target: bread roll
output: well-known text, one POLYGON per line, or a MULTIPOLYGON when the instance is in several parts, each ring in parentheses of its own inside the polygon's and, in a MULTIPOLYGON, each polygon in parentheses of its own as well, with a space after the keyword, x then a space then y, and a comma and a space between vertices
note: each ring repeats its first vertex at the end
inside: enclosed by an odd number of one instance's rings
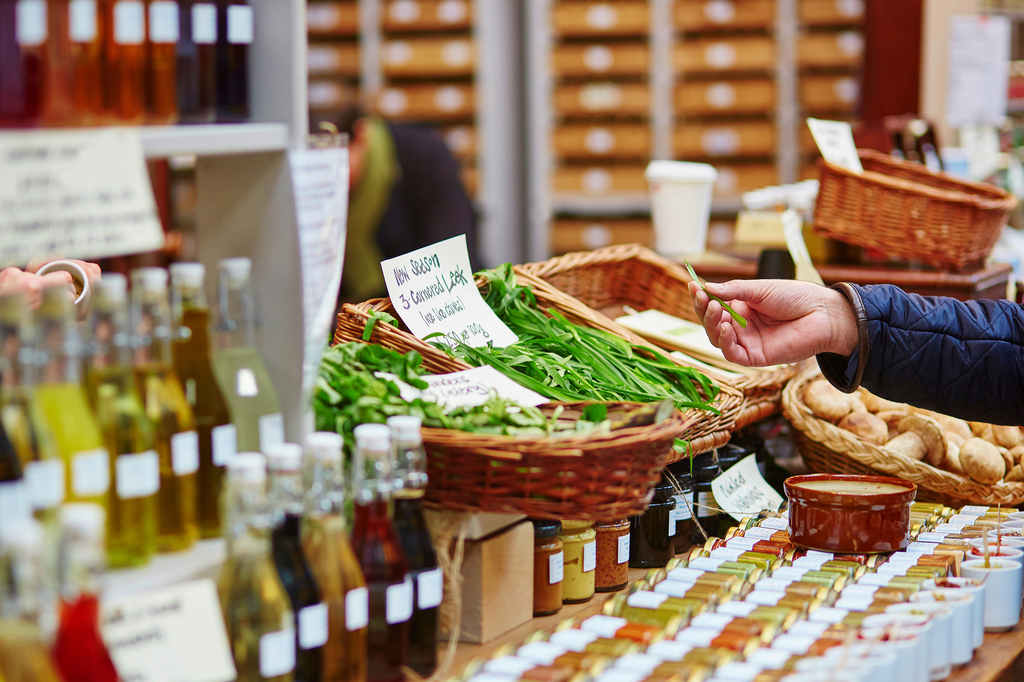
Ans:
POLYGON ((899 434, 898 425, 901 420, 908 415, 908 410, 891 410, 887 411, 877 412, 877 416, 887 423, 889 431, 889 439, 895 438, 899 434))
POLYGON ((960 446, 958 445, 947 443, 946 457, 943 468, 956 474, 964 475, 965 472, 960 461, 959 453, 960 451, 960 446))
POLYGON ((958 449, 969 436, 965 437, 956 432, 947 430, 943 433, 947 443, 947 448, 954 445, 958 449))
POLYGON ((882 445, 888 441, 888 428, 884 420, 869 412, 854 410, 840 421, 838 426, 858 436, 866 441, 876 445, 882 445))
POLYGON ((946 441, 941 428, 935 420, 919 414, 912 414, 902 419, 898 425, 898 429, 901 433, 911 431, 916 432, 926 447, 926 461, 933 466, 939 467, 945 462, 946 448, 946 441))
POLYGON ((1016 463, 1012 456, 1007 448, 1000 446, 996 446, 998 451, 1003 459, 1005 467, 1005 471, 1010 471, 1016 463))
POLYGON ((1024 464, 1024 444, 1011 449, 1010 453, 1014 460, 1018 464, 1024 464))
POLYGON ((1008 482, 1024 482, 1024 465, 1018 464, 1006 475, 1005 480, 1008 482))
POLYGON ((951 416, 934 413, 929 414, 938 422, 945 432, 951 432, 959 435, 961 442, 971 437, 973 433, 968 422, 951 416))
POLYGON ((804 401, 816 416, 836 423, 851 412, 854 406, 852 396, 840 391, 833 386, 825 378, 819 378, 808 383, 804 390, 804 401))
POLYGON ((995 443, 1000 446, 1011 449, 1024 444, 1024 434, 1019 427, 1013 426, 997 426, 992 427, 995 443))
POLYGON ((1002 479, 1005 473, 1005 463, 996 446, 978 437, 966 440, 959 452, 961 465, 968 476, 979 483, 994 483, 1002 479))
POLYGON ((876 413, 885 411, 900 410, 906 410, 909 406, 904 403, 897 403, 875 395, 863 389, 860 396, 863 403, 870 412, 876 413))
POLYGON ((895 453, 901 454, 912 459, 920 461, 926 456, 927 449, 922 439, 914 431, 908 431, 897 436, 886 443, 884 447, 888 450, 895 453))

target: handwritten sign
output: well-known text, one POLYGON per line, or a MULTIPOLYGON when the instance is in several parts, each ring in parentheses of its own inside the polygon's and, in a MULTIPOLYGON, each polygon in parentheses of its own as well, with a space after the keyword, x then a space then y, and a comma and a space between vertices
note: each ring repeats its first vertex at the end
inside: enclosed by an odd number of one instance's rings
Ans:
POLYGON ((236 674, 224 627, 215 586, 211 579, 184 583, 146 595, 135 594, 114 600, 103 600, 100 621, 101 633, 123 682, 175 682, 182 681, 225 682, 235 679, 236 674))
POLYGON ((754 516, 763 511, 777 511, 784 500, 763 478, 757 466, 755 455, 749 455, 719 476, 712 480, 712 491, 718 507, 738 521, 747 516, 754 516))
POLYGON ((517 336, 503 323, 483 300, 475 284, 469 261, 465 235, 460 235, 380 263, 388 291, 398 314, 410 330, 419 338, 438 333, 444 335, 436 339, 454 346, 458 341, 474 347, 491 343, 498 348, 517 342, 517 336))
POLYGON ((1011 19, 1004 16, 956 14, 950 17, 949 60, 949 84, 946 101, 946 122, 953 127, 976 125, 1000 126, 1006 118, 1009 72, 1011 56, 1011 19))
POLYGON ((154 250, 163 247, 164 236, 157 216, 138 131, 115 128, 83 131, 44 131, 0 133, 0 266, 23 264, 32 260, 63 256, 91 259, 154 250))
POLYGON ((854 172, 863 173, 863 168, 859 159, 850 124, 845 122, 822 120, 808 117, 807 124, 823 158, 828 162, 854 172))
POLYGON ((421 377, 430 386, 422 391, 403 382, 395 376, 378 371, 377 375, 394 381, 398 384, 401 395, 406 401, 420 398, 443 405, 448 411, 463 407, 471 407, 485 403, 494 395, 521 405, 535 406, 548 402, 548 398, 522 386, 489 365, 452 373, 426 376, 421 377))

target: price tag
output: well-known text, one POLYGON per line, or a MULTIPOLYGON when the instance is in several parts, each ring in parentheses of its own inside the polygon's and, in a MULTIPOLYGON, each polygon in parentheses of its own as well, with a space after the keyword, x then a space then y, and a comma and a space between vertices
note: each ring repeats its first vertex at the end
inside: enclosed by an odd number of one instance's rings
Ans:
POLYGON ((386 590, 386 623, 391 624, 401 623, 410 620, 413 610, 413 583, 407 575, 402 583, 389 585, 386 590))
POLYGON ((289 629, 265 634, 260 637, 259 651, 260 661, 260 673, 262 677, 269 678, 284 675, 294 669, 296 656, 293 631, 289 629))
POLYGON ((265 452, 269 447, 280 444, 284 442, 284 427, 283 416, 279 413, 274 413, 261 416, 258 421, 259 440, 261 450, 265 452))
POLYGON ((505 399, 520 405, 536 406, 548 402, 548 398, 522 386, 488 365, 446 374, 428 375, 421 377, 428 385, 428 389, 420 390, 402 381, 395 375, 384 372, 374 373, 380 378, 395 382, 399 389, 402 398, 409 401, 419 398, 443 405, 447 411, 484 404, 493 396, 505 399))
POLYGON ((441 568, 436 568, 431 570, 419 573, 416 578, 417 582, 417 607, 422 610, 436 607, 441 604, 443 596, 443 574, 441 568))
POLYGON ((298 618, 299 644, 301 649, 306 650, 321 647, 328 641, 328 612, 327 605, 322 602, 317 604, 305 607, 299 610, 298 618))
POLYGON ((863 173, 863 168, 859 159, 850 124, 845 122, 824 120, 813 118, 808 118, 807 123, 816 144, 823 158, 828 162, 845 169, 858 173, 863 173))
POLYGON ((596 567, 596 542, 589 542, 584 544, 582 550, 582 573, 593 571, 596 567))
POLYGON ((199 462, 198 435, 195 431, 175 433, 171 438, 172 464, 175 475, 182 476, 194 473, 198 470, 199 462))
MULTIPOLYGON (((199 680, 214 682, 234 680, 236 674, 223 623, 216 588, 211 579, 183 583, 153 593, 103 600, 100 621, 101 633, 121 679, 148 682, 199 680)), ((287 630, 287 647, 279 647, 291 651, 292 665, 284 666, 282 662, 262 673, 268 678, 288 672, 294 664, 294 634, 287 630)), ((272 661, 287 657, 286 653, 277 652, 272 661)), ((264 658, 261 641, 261 664, 264 658)))
POLYGON ((94 496, 106 493, 109 487, 109 465, 107 452, 101 449, 77 453, 72 457, 72 488, 75 496, 94 496))
POLYGON ((617 555, 617 563, 620 564, 628 562, 630 553, 630 534, 624 534, 618 538, 617 555))
POLYGON ((560 551, 549 556, 549 584, 555 584, 559 583, 563 580, 564 568, 564 553, 560 551))
POLYGON ((53 508, 64 500, 65 490, 64 468, 62 463, 56 460, 32 461, 25 468, 24 475, 32 508, 36 510, 53 508))
POLYGON ((711 481, 714 498, 718 506, 738 521, 747 516, 755 516, 762 511, 777 511, 783 502, 782 498, 762 477, 756 463, 756 455, 751 454, 711 481))
POLYGON ((215 466, 226 466, 237 452, 237 431, 234 424, 227 424, 214 427, 211 431, 212 461, 215 466))
POLYGON ((141 453, 118 455, 115 465, 117 495, 121 499, 131 499, 145 497, 155 494, 159 488, 159 464, 158 455, 154 450, 141 453))
POLYGON ((465 235, 460 235, 401 256, 383 261, 381 265, 389 294, 401 319, 417 337, 423 338, 432 334, 440 334, 437 339, 451 345, 461 342, 474 347, 492 343, 497 347, 505 347, 517 341, 517 337, 497 316, 484 301, 476 287, 470 267, 465 235))
POLYGON ((368 608, 368 591, 366 587, 359 587, 353 589, 346 593, 345 598, 345 606, 346 628, 349 632, 365 628, 368 624, 369 619, 368 608))
POLYGON ((763 246, 784 246, 786 241, 781 218, 781 213, 770 211, 743 211, 738 215, 735 231, 734 241, 739 244, 745 244, 763 246))

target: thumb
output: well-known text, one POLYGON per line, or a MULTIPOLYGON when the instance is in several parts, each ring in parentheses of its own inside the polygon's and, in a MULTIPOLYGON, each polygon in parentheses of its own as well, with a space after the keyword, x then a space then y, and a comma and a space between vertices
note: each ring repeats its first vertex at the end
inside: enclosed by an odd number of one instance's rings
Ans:
POLYGON ((764 299, 769 290, 763 281, 753 280, 733 280, 723 283, 706 283, 708 292, 724 300, 740 300, 755 305, 764 299))

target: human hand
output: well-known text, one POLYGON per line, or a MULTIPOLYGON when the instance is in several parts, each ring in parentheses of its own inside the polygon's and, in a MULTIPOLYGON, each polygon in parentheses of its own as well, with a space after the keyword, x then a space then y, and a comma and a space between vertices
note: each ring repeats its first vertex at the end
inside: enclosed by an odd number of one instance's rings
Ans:
POLYGON ((52 272, 41 276, 11 266, 0 271, 0 295, 19 291, 25 296, 26 302, 33 309, 38 307, 42 299, 42 291, 51 286, 65 286, 69 296, 74 297, 75 294, 73 280, 69 272, 63 271, 52 272))
POLYGON ((712 300, 694 281, 688 284, 698 318, 702 320, 710 341, 720 349, 729 361, 748 366, 761 366, 799 361, 820 353, 827 352, 849 355, 855 348, 858 340, 857 324, 853 309, 843 295, 837 291, 811 283, 787 280, 736 280, 724 283, 707 283, 708 291, 726 302, 749 323, 742 328, 717 301, 712 300))
MULTIPOLYGON (((60 260, 65 260, 78 266, 85 272, 90 282, 93 283, 101 279, 102 272, 100 266, 94 263, 80 260, 70 259, 59 259, 60 260)), ((35 273, 41 268, 48 263, 58 259, 50 259, 34 261, 29 263, 25 270, 30 273, 35 273)))

